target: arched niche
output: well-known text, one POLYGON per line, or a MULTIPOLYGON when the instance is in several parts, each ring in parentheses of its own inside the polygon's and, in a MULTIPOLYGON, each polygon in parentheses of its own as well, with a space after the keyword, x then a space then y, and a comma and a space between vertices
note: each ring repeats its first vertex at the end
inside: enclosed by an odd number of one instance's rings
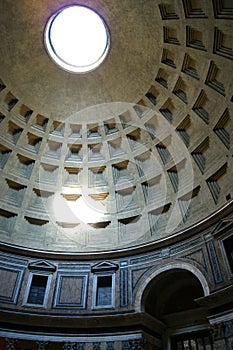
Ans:
POLYGON ((196 301, 197 299, 209 294, 209 290, 208 285, 203 275, 197 270, 182 267, 175 263, 174 266, 167 266, 162 268, 154 274, 154 277, 150 279, 144 287, 141 297, 141 310, 158 320, 163 322, 167 326, 172 328, 177 327, 182 327, 199 325, 208 323, 206 317, 207 315, 206 310, 200 307, 196 301))

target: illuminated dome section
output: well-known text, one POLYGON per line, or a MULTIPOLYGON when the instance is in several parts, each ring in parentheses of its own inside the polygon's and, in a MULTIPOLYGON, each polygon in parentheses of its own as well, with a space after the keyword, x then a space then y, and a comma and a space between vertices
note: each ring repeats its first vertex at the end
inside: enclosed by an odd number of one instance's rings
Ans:
MULTIPOLYGON (((104 34, 108 33, 103 20, 85 6, 70 5, 71 0, 62 0, 63 9, 56 2, 40 1, 33 0, 18 2, 5 1, 0 16, 1 29, 0 124, 0 244, 4 247, 13 247, 66 254, 71 253, 85 255, 125 252, 148 249, 184 239, 215 222, 230 212, 233 202, 232 174, 233 170, 233 115, 232 78, 233 58, 232 29, 233 7, 224 1, 220 9, 218 1, 209 2, 181 1, 156 1, 152 10, 151 1, 135 1, 132 11, 132 1, 116 2, 99 0, 94 7, 111 25, 111 51, 102 66, 88 74, 74 74, 59 68, 50 60, 41 39, 41 34, 47 21, 45 37, 51 51, 64 65, 65 69, 81 67, 81 72, 94 67, 91 60, 85 63, 81 54, 86 46, 79 50, 76 37, 88 31, 76 27, 65 35, 66 39, 74 33, 75 37, 58 47, 53 40, 57 21, 71 10, 86 11, 97 17, 104 29, 104 34), (65 52, 69 52, 69 44, 76 58, 62 57, 61 48, 66 47, 65 52)), ((109 45, 109 34, 103 46, 103 54, 99 51, 93 62, 106 56, 109 45)), ((63 24, 60 36, 66 32, 63 24)))
POLYGON ((86 7, 77 5, 63 8, 49 19, 45 32, 45 45, 50 56, 61 68, 74 73, 85 73, 95 69, 104 61, 109 49, 109 32, 103 19, 94 11, 86 7))

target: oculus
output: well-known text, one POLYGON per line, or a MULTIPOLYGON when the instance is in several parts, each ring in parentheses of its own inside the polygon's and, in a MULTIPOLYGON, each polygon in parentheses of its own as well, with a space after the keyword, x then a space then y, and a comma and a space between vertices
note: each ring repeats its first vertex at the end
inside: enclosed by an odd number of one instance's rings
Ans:
POLYGON ((46 48, 49 55, 55 63, 65 70, 74 73, 85 73, 93 70, 100 66, 106 57, 110 46, 110 38, 109 31, 105 22, 104 19, 93 10, 87 7, 78 5, 64 7, 54 14, 48 21, 45 29, 44 38, 46 48))

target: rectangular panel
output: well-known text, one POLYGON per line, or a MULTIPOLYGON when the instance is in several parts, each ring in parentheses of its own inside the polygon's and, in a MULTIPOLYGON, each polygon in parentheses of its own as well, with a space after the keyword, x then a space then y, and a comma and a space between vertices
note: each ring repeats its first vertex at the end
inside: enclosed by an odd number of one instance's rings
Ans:
POLYGON ((126 269, 122 269, 120 272, 120 303, 121 307, 124 307, 128 305, 128 270, 126 269))
POLYGON ((89 275, 79 274, 76 275, 72 274, 59 273, 58 276, 56 289, 54 303, 54 307, 59 308, 67 308, 71 307, 80 308, 85 308, 86 302, 86 296, 88 276, 89 275))
POLYGON ((10 268, 4 267, 0 267, 0 302, 11 303, 16 303, 20 289, 23 274, 23 270, 20 270, 16 268, 8 267, 10 268))
POLYGON ((220 283, 224 280, 223 279, 220 266, 218 260, 218 259, 214 245, 213 241, 210 241, 206 243, 209 256, 209 257, 211 264, 214 277, 216 284, 219 283, 220 283))

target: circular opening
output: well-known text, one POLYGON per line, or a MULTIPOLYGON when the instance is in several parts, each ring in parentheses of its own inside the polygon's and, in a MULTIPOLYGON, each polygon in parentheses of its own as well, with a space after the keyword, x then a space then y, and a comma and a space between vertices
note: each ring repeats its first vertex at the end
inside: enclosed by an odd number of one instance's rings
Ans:
POLYGON ((59 66, 68 71, 75 73, 83 73, 91 71, 97 68, 104 60, 108 52, 110 44, 109 33, 105 22, 98 14, 89 8, 76 5, 63 8, 52 16, 48 22, 45 31, 45 44, 48 52, 51 57, 59 66))

